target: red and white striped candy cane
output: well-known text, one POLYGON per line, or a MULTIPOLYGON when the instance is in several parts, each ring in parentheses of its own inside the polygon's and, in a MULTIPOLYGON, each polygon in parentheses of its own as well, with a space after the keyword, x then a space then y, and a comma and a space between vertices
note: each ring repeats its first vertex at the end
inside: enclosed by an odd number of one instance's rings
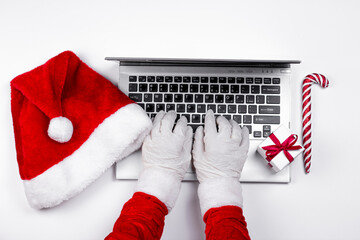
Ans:
POLYGON ((310 173, 311 159, 311 155, 312 157, 311 150, 312 150, 311 143, 311 133, 312 135, 311 126, 311 87, 313 83, 318 84, 324 88, 328 87, 329 83, 328 79, 324 75, 316 73, 314 73, 306 76, 303 82, 302 96, 303 104, 302 106, 303 110, 303 145, 305 149, 304 152, 304 164, 306 173, 310 173))

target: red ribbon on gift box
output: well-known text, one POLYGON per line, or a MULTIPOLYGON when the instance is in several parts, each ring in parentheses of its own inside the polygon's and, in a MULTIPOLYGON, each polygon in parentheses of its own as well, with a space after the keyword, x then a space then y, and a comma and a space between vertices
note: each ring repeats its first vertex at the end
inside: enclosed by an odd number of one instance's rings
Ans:
POLYGON ((291 163, 294 159, 290 153, 288 151, 301 149, 302 147, 299 145, 293 145, 297 142, 298 136, 295 134, 290 135, 283 143, 280 143, 280 142, 276 136, 273 133, 269 135, 269 138, 273 141, 275 145, 271 145, 263 147, 262 148, 266 151, 265 156, 266 154, 266 159, 269 162, 278 154, 282 151, 283 151, 286 157, 291 163))

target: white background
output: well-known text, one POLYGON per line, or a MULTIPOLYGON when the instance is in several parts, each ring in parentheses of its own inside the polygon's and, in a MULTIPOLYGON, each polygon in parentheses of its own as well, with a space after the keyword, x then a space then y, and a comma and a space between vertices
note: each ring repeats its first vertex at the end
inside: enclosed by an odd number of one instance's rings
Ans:
MULTIPOLYGON (((306 74, 317 71, 324 74, 331 80, 329 89, 313 86, 313 157, 311 173, 305 176, 301 157, 291 165, 292 179, 291 184, 243 184, 244 212, 251 237, 256 240, 268 239, 360 239, 360 192, 359 122, 360 112, 358 103, 360 83, 358 71, 360 53, 359 14, 360 2, 353 0, 289 1, 285 0, 261 1, 160 1, 45 1, 34 1, 0 0, 0 239, 11 240, 34 239, 90 240, 103 239, 110 231, 124 203, 131 197, 136 181, 115 181, 113 167, 77 197, 53 209, 39 211, 30 208, 27 203, 18 171, 10 109, 10 82, 14 77, 43 63, 50 58, 67 49, 74 51, 82 60, 115 84, 118 77, 118 65, 103 60, 107 56, 150 57, 237 58, 254 59, 302 59, 302 64, 294 67, 292 92, 293 96, 292 131, 301 134, 301 81, 306 74)), ((204 239, 204 225, 201 218, 196 193, 197 183, 184 183, 176 206, 167 217, 163 238, 171 240, 204 239)))

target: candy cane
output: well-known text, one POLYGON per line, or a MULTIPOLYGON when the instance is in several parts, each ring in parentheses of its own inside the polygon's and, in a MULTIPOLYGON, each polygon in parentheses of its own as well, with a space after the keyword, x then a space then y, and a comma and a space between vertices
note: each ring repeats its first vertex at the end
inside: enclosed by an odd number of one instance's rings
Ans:
POLYGON ((328 87, 329 83, 328 79, 322 74, 313 73, 306 76, 303 82, 302 96, 303 102, 303 116, 302 114, 303 120, 303 145, 305 149, 304 152, 304 164, 306 173, 310 173, 311 159, 311 155, 312 157, 311 150, 312 150, 311 143, 311 132, 312 134, 311 127, 311 87, 313 83, 318 84, 324 88, 328 87))

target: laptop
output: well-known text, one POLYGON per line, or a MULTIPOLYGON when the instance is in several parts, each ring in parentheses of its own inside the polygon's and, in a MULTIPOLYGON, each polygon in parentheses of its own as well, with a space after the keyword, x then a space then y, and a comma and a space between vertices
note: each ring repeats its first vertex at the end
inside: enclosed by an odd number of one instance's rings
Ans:
MULTIPOLYGON (((181 116, 187 117, 188 123, 194 130, 204 123, 204 117, 207 110, 212 109, 216 115, 222 115, 229 119, 233 119, 242 127, 248 127, 250 134, 250 146, 247 160, 245 164, 240 178, 240 182, 269 182, 286 183, 290 182, 290 170, 288 166, 277 174, 263 161, 265 161, 256 151, 257 146, 272 132, 282 124, 290 128, 290 108, 291 96, 290 92, 291 78, 291 64, 300 64, 300 61, 258 60, 181 59, 139 58, 127 58, 107 57, 106 60, 115 61, 119 64, 119 75, 118 88, 145 109, 151 119, 161 110, 167 111, 174 110, 181 116)), ((116 179, 137 179, 142 169, 141 149, 116 164, 116 179)), ((188 170, 183 181, 197 181, 193 164, 188 170)))

